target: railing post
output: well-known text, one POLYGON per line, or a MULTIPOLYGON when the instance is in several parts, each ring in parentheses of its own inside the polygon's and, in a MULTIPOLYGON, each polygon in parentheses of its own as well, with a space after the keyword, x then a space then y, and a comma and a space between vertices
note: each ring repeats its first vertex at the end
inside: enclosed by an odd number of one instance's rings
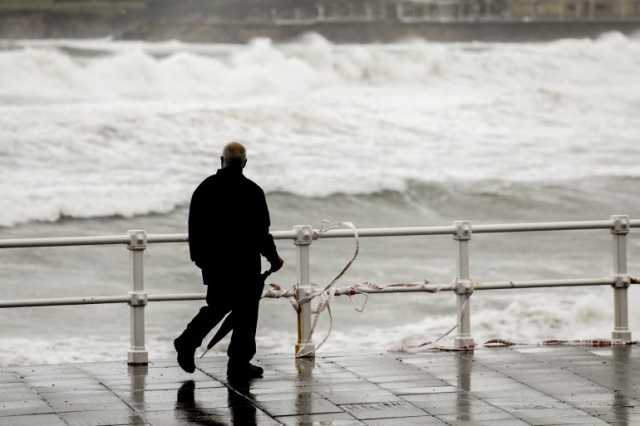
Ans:
MULTIPOLYGON (((297 225, 293 228, 296 233, 296 237, 294 241, 297 253, 297 299, 299 300, 310 294, 312 290, 310 278, 310 249, 313 238, 313 230, 311 226, 307 225, 297 225)), ((296 354, 301 354, 312 357, 315 355, 311 332, 312 321, 311 316, 311 303, 306 303, 301 305, 297 313, 297 342, 295 348, 296 354)))
POLYGON ((460 349, 473 349, 474 345, 474 341, 471 335, 470 314, 470 299, 473 289, 470 277, 469 254, 469 243, 472 232, 471 223, 467 221, 454 221, 455 230, 454 239, 457 243, 458 248, 457 259, 457 273, 456 284, 457 306, 457 333, 455 339, 455 348, 460 349))
POLYGON ((612 226, 611 231, 613 242, 613 265, 614 283, 613 287, 614 299, 614 328, 612 334, 612 341, 620 343, 631 342, 631 331, 629 330, 628 315, 628 288, 630 284, 630 278, 628 274, 627 263, 627 236, 630 231, 630 226, 629 217, 625 215, 615 215, 611 217, 612 221, 612 226))
POLYGON ((130 230, 128 233, 130 240, 127 247, 131 254, 132 264, 132 285, 130 293, 130 348, 128 354, 128 364, 133 365, 144 365, 148 364, 148 353, 145 343, 145 314, 144 310, 147 303, 147 294, 144 290, 144 251, 147 245, 147 235, 145 231, 141 230, 130 230))

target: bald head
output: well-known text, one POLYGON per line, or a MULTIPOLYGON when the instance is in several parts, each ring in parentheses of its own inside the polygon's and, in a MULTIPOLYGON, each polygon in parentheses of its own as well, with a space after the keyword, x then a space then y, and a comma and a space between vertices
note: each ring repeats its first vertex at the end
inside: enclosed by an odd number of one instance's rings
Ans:
POLYGON ((232 142, 227 144, 224 148, 221 159, 223 168, 231 167, 243 169, 246 164, 247 159, 246 156, 246 151, 245 147, 241 144, 237 142, 232 142))

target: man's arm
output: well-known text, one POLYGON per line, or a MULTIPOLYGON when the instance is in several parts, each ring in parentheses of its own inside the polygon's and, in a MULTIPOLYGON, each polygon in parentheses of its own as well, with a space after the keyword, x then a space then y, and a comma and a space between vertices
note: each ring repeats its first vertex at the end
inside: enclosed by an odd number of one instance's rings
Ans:
POLYGON ((188 229, 188 240, 191 260, 196 263, 197 266, 201 267, 201 257, 203 252, 202 219, 203 212, 202 211, 202 205, 200 192, 202 191, 200 185, 194 192, 192 196, 189 208, 188 229))
POLYGON ((260 222, 260 238, 259 242, 260 246, 260 253, 270 262, 272 273, 280 269, 284 263, 278 254, 273 237, 269 231, 270 223, 270 217, 268 207, 264 193, 261 189, 259 192, 259 202, 261 219, 260 222))

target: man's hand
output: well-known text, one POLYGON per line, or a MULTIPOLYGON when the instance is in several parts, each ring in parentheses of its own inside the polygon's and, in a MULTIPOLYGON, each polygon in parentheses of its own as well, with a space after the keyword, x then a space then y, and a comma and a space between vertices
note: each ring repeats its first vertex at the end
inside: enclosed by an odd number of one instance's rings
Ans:
POLYGON ((278 257, 276 261, 272 263, 271 264, 271 273, 276 272, 281 269, 284 264, 284 260, 282 258, 278 257))

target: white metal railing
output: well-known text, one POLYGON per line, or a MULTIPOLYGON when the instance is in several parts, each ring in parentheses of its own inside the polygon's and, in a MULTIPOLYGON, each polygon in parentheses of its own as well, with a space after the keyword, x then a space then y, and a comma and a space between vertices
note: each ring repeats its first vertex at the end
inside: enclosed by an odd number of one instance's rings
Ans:
MULTIPOLYGON (((625 215, 615 215, 607 220, 472 225, 470 221, 457 221, 448 226, 402 227, 388 228, 365 228, 357 230, 360 237, 418 236, 425 235, 452 235, 457 244, 457 274, 454 284, 437 287, 439 291, 450 291, 456 293, 458 310, 455 346, 460 349, 473 348, 474 342, 471 332, 470 299, 474 291, 522 288, 589 286, 612 285, 614 298, 614 326, 611 339, 616 342, 631 342, 631 335, 628 319, 628 289, 633 281, 627 270, 627 237, 632 227, 640 227, 640 220, 631 220, 625 215), (609 228, 613 241, 613 275, 593 278, 483 282, 474 286, 471 277, 469 263, 469 245, 473 234, 492 233, 592 230, 609 228)), ((128 295, 83 297, 49 298, 0 301, 0 308, 126 303, 130 305, 130 348, 128 354, 128 364, 148 364, 148 354, 145 341, 145 307, 148 302, 196 300, 205 299, 205 293, 190 293, 147 295, 144 285, 144 252, 149 244, 164 243, 183 243, 188 241, 187 234, 148 234, 143 230, 132 230, 120 235, 40 238, 0 239, 0 249, 20 248, 126 244, 131 254, 132 270, 131 290, 128 295)), ((297 296, 300 300, 313 292, 310 276, 310 248, 314 240, 329 238, 349 238, 354 236, 353 230, 335 229, 320 233, 309 225, 296 225, 289 231, 275 231, 272 236, 279 240, 286 239, 293 240, 297 250, 297 296)), ((313 354, 313 346, 311 332, 311 304, 301 304, 298 312, 296 353, 313 354)), ((359 289, 361 293, 376 294, 433 291, 425 288, 391 288, 378 289, 359 289)))

